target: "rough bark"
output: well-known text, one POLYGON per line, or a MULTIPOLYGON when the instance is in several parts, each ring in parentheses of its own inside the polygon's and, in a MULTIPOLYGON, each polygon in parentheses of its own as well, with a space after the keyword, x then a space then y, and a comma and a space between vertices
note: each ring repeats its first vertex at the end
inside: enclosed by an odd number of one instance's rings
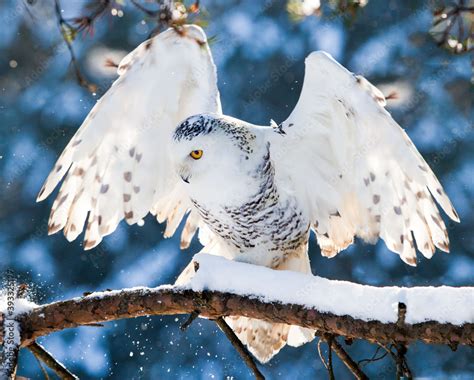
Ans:
POLYGON ((364 321, 348 316, 337 316, 299 305, 271 303, 247 296, 211 291, 198 292, 170 287, 150 289, 145 288, 106 292, 100 297, 92 295, 65 301, 61 301, 41 306, 28 313, 17 317, 21 327, 22 346, 27 346, 39 337, 68 328, 93 324, 120 319, 151 315, 164 315, 187 314, 198 311, 200 316, 214 319, 224 316, 244 316, 272 322, 286 323, 316 329, 320 331, 353 339, 362 339, 383 344, 397 343, 405 345, 418 340, 427 343, 449 345, 454 348, 459 344, 474 345, 474 323, 469 323, 459 326, 434 322, 427 322, 410 325, 400 321, 396 323, 382 323, 378 321, 364 321))

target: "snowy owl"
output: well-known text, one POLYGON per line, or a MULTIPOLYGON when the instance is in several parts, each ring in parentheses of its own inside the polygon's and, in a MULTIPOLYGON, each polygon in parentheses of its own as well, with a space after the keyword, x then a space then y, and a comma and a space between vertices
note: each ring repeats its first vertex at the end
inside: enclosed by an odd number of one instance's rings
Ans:
MULTIPOLYGON (((51 211, 49 233, 63 229, 67 239, 73 241, 85 227, 84 249, 92 249, 123 220, 130 224, 140 223, 150 211, 161 222, 166 222, 165 238, 172 236, 184 218, 180 248, 187 248, 197 230, 204 251, 231 259, 282 270, 290 270, 311 273, 307 248, 310 231, 314 232, 323 256, 332 257, 353 243, 355 236, 374 244, 379 238, 408 265, 416 266, 416 249, 429 259, 437 248, 448 252, 449 242, 445 226, 434 199, 452 220, 459 221, 457 214, 439 182, 404 131, 385 109, 385 96, 363 77, 351 73, 324 52, 313 52, 306 59, 306 73, 299 101, 286 121, 268 126, 257 126, 222 114, 217 86, 216 71, 204 32, 199 27, 190 25, 177 30, 170 29, 143 43, 122 60, 118 68, 119 77, 94 107, 61 155, 39 194, 38 200, 44 200, 65 177, 51 211)), ((303 328, 231 316, 228 321, 241 340, 260 361, 266 362, 286 344, 298 345, 313 339, 315 333, 303 328)), ((178 283, 191 275, 188 268, 179 278, 178 283)))

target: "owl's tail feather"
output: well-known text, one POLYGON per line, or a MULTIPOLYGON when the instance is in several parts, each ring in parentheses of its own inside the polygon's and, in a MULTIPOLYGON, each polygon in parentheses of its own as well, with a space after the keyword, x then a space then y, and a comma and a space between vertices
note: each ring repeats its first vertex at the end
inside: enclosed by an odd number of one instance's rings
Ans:
POLYGON ((314 331, 306 328, 280 323, 271 323, 245 317, 227 317, 226 321, 234 331, 243 344, 245 344, 251 353, 262 363, 266 363, 282 349, 287 344, 296 347, 308 342, 314 339, 314 331))
POLYGON ((288 336, 290 325, 284 324, 275 324, 245 317, 228 317, 225 320, 234 331, 241 342, 246 345, 250 352, 262 363, 266 363, 284 347, 288 339, 288 336))

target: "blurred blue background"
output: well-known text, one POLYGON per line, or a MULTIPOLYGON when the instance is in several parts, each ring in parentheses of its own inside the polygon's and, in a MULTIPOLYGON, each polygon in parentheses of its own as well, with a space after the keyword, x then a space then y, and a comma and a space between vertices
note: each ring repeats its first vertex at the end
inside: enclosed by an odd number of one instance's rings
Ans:
MULTIPOLYGON (((453 55, 436 46, 427 33, 432 19, 430 1, 371 1, 351 20, 328 14, 295 22, 288 15, 285 1, 229 1, 207 0, 201 2, 208 12, 206 34, 216 37, 211 46, 217 66, 224 113, 258 124, 267 124, 271 117, 279 123, 285 119, 296 103, 302 84, 305 55, 314 50, 325 49, 352 71, 362 74, 388 94, 395 89, 400 98, 389 103, 389 110, 408 133, 440 179, 461 217, 462 224, 447 223, 451 240, 451 254, 438 253, 429 261, 421 257, 417 269, 407 266, 381 244, 374 247, 359 242, 332 260, 322 258, 313 238, 310 247, 313 273, 333 279, 342 279, 377 285, 473 285, 474 215, 474 145, 470 56, 453 55)), ((76 39, 74 47, 84 74, 99 87, 95 97, 78 85, 70 66, 70 57, 59 32, 53 0, 31 1, 1 0, 0 11, 0 270, 15 269, 20 281, 31 283, 33 298, 38 304, 78 296, 83 292, 144 285, 153 286, 172 282, 200 247, 196 241, 185 252, 180 252, 178 239, 162 240, 163 228, 149 216, 143 227, 119 225, 118 230, 92 251, 84 252, 80 240, 69 244, 62 235, 47 236, 47 220, 53 199, 36 205, 35 197, 54 162, 95 102, 115 78, 114 70, 103 66, 106 58, 118 59, 147 38, 154 25, 125 0, 114 16, 110 11, 97 22, 93 35, 81 34, 76 39)), ((73 371, 85 379, 244 379, 252 376, 222 333, 208 320, 198 320, 184 333, 178 329, 187 316, 138 319, 108 323, 102 328, 89 327, 65 331, 41 339, 42 344, 73 371)), ((447 347, 416 344, 409 348, 408 362, 416 376, 428 378, 472 378, 474 371, 473 351, 461 346, 455 353, 447 347)), ((261 370, 270 378, 326 378, 327 374, 319 359, 315 341, 300 348, 286 348, 261 370)), ((22 350, 19 374, 35 379, 43 378, 37 363, 28 350, 22 350)), ((389 358, 364 367, 367 374, 376 378, 394 378, 395 368, 389 358)), ((376 347, 361 341, 347 348, 356 360, 371 357, 376 347)), ((63 0, 64 17, 84 15, 84 1, 63 0)), ((347 371, 336 358, 336 378, 350 378, 347 371)))

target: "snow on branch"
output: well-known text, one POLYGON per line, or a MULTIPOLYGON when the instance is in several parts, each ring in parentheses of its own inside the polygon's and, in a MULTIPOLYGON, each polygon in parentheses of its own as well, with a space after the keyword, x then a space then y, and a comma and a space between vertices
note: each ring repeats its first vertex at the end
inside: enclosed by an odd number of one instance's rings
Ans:
MULTIPOLYGON (((471 307, 474 294, 474 287, 418 287, 410 288, 366 286, 348 282, 331 280, 289 271, 276 271, 263 267, 231 261, 217 256, 199 254, 194 257, 195 273, 186 285, 176 286, 166 285, 155 288, 134 288, 94 293, 81 297, 33 307, 14 316, 20 327, 21 347, 29 347, 37 338, 60 330, 120 319, 156 315, 192 314, 215 320, 227 316, 243 316, 278 323, 284 323, 316 329, 319 336, 340 336, 350 339, 362 339, 384 345, 406 345, 419 340, 426 343, 443 344, 455 348, 460 344, 474 346, 474 314, 471 307)), ((0 333, 0 344, 5 340, 0 333)))
POLYGON ((197 254, 193 260, 199 264, 199 269, 186 287, 195 291, 209 290, 257 297, 266 303, 277 302, 283 304, 294 304, 337 316, 349 316, 361 321, 379 321, 383 323, 393 323, 398 321, 398 306, 400 302, 406 305, 406 323, 413 324, 430 321, 458 325, 474 322, 474 311, 466 306, 472 304, 474 297, 474 287, 415 287, 411 288, 397 287, 379 287, 363 285, 345 281, 331 280, 316 276, 290 271, 276 271, 265 267, 236 262, 217 256, 205 254, 197 254))
POLYGON ((200 316, 213 319, 223 316, 244 316, 274 322, 298 325, 345 337, 387 343, 396 342, 406 344, 416 340, 432 343, 455 345, 460 344, 474 345, 474 312, 467 306, 473 303, 474 287, 419 287, 409 288, 365 286, 348 282, 331 280, 289 271, 276 271, 263 267, 230 261, 217 256, 198 254, 193 258, 199 269, 185 286, 166 285, 155 288, 136 288, 94 293, 86 296, 39 306, 17 317, 21 325, 22 346, 28 345, 36 338, 63 329, 119 319, 148 315, 186 314, 198 310, 200 316))

